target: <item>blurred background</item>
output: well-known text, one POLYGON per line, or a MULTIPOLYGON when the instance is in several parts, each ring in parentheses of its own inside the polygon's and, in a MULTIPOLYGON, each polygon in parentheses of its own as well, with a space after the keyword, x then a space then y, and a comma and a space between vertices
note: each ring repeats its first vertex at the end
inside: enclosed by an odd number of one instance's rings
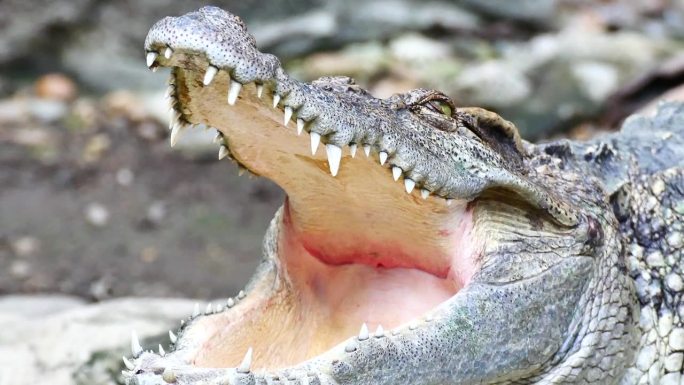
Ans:
MULTIPOLYGON (((191 311, 192 302, 171 299, 139 300, 120 297, 217 298, 233 295, 246 283, 260 257, 261 239, 273 214, 282 201, 283 193, 269 181, 239 177, 231 161, 216 161, 218 146, 211 143, 213 132, 194 130, 185 133, 173 151, 168 144, 168 114, 163 96, 167 72, 151 73, 144 64, 143 42, 148 29, 158 18, 192 11, 208 3, 164 0, 0 0, 0 327, 0 385, 27 383, 34 385, 49 377, 52 384, 116 383, 120 363, 95 364, 93 352, 120 346, 133 321, 149 339, 191 311), (69 351, 62 342, 71 337, 87 340, 88 329, 99 337, 69 351), (52 351, 36 348, 44 338, 53 338, 52 351), (103 332, 102 325, 109 324, 111 333, 103 332)), ((580 140, 617 128, 629 113, 651 110, 659 98, 684 99, 684 2, 680 0, 433 0, 334 1, 330 0, 218 0, 211 3, 243 17, 262 51, 277 54, 290 74, 304 81, 327 75, 349 75, 379 98, 420 86, 439 89, 454 97, 458 105, 475 105, 494 110, 517 125, 525 139, 537 141, 567 137, 580 140)))

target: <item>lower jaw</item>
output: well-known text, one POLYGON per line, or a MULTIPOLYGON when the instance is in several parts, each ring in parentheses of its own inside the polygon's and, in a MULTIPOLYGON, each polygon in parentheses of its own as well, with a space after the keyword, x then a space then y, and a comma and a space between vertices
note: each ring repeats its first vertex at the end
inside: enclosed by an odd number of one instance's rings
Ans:
POLYGON ((201 341, 192 361, 194 365, 201 367, 236 367, 249 347, 254 349, 254 369, 274 370, 293 366, 322 354, 358 333, 363 323, 372 331, 381 325, 383 329, 392 329, 421 318, 457 293, 469 276, 456 279, 454 274, 438 276, 417 268, 399 267, 389 268, 359 263, 327 264, 310 253, 301 240, 289 217, 286 205, 284 214, 279 216, 278 254, 279 260, 276 274, 256 283, 247 297, 235 308, 229 311, 202 318, 192 328, 202 330, 197 337, 201 341))

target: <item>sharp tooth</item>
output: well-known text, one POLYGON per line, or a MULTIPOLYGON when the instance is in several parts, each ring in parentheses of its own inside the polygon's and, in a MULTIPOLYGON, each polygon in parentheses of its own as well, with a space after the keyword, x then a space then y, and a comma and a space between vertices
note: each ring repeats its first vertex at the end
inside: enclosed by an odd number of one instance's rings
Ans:
POLYGON ((421 196, 424 200, 428 198, 430 194, 430 191, 426 189, 421 189, 421 196))
POLYGON ((242 176, 246 172, 246 168, 241 166, 239 166, 238 169, 238 176, 242 176))
POLYGON ((135 331, 132 332, 131 349, 134 357, 138 357, 143 351, 143 349, 140 344, 137 334, 135 331))
POLYGON ((214 66, 211 65, 207 67, 204 77, 203 82, 204 86, 208 86, 213 80, 218 71, 218 68, 214 66))
POLYGON ((415 186, 415 181, 414 181, 411 179, 406 178, 404 181, 406 192, 410 194, 414 188, 415 186))
POLYGON ((371 156, 370 155, 370 152, 371 148, 369 144, 365 144, 364 146, 363 144, 363 149, 366 156, 367 157, 371 156))
POLYGON ((351 157, 354 158, 355 158, 356 153, 357 149, 357 145, 355 144, 350 144, 349 148, 351 157))
POLYGON ((310 135, 311 145, 311 149, 312 155, 315 155, 317 149, 319 145, 321 137, 319 133, 311 132, 310 135))
POLYGON ((127 357, 123 356, 122 358, 123 362, 128 370, 132 370, 136 367, 135 366, 127 357))
POLYGON ((236 81, 232 80, 231 81, 227 100, 229 105, 234 105, 237 100, 238 97, 242 86, 242 84, 236 81))
POLYGON ((170 136, 170 143, 171 147, 174 147, 178 140, 183 127, 181 126, 183 125, 178 122, 176 122, 173 127, 170 136))
POLYGON ((398 180, 402 174, 403 170, 400 168, 396 166, 392 167, 392 172, 394 181, 398 181, 398 180))
POLYGON ((161 344, 160 343, 158 347, 159 351, 159 354, 162 358, 163 357, 167 354, 166 353, 163 348, 161 344))
POLYGON ((450 206, 452 203, 452 199, 445 199, 447 206, 450 206))
POLYGON ((240 299, 244 299, 246 296, 246 294, 244 290, 240 290, 238 294, 238 298, 240 299))
POLYGON ((273 108, 276 108, 278 105, 280 101, 280 95, 274 93, 273 98, 273 108))
POLYGON ((330 144, 326 144, 326 151, 331 174, 333 177, 337 175, 341 159, 342 149, 336 145, 330 144))
POLYGON ((260 100, 261 99, 263 92, 263 88, 264 88, 263 84, 256 84, 256 88, 257 96, 260 100))
POLYGON ((200 315, 199 304, 200 303, 195 303, 194 309, 192 314, 192 318, 194 318, 200 315))
POLYGON ((166 59, 170 59, 173 53, 173 50, 169 47, 168 47, 165 49, 164 56, 166 59))
POLYGON ((235 302, 233 298, 229 298, 227 302, 227 306, 228 308, 232 308, 235 304, 235 302))
POLYGON ((359 342, 360 341, 367 340, 369 337, 369 332, 366 323, 363 323, 360 330, 358 337, 359 342))
POLYGON ((380 163, 383 166, 386 161, 388 157, 388 153, 384 151, 382 151, 379 153, 379 157, 380 163))
POLYGON ((213 139, 213 143, 220 143, 222 141, 223 137, 222 133, 218 131, 217 130, 216 134, 213 139))
POLYGON ((169 338, 172 343, 176 343, 177 339, 177 337, 170 329, 169 332, 169 338))
POLYGON ((286 126, 291 119, 293 114, 293 110, 291 107, 287 106, 284 109, 284 117, 283 124, 286 126))
POLYGON ((206 308, 204 314, 208 314, 207 315, 212 313, 212 305, 213 304, 209 303, 206 308))
POLYGON ((227 147, 223 145, 221 145, 219 150, 218 157, 219 160, 221 160, 228 156, 229 155, 229 151, 227 147))
POLYGON ((148 67, 151 67, 154 63, 158 55, 156 52, 148 52, 146 58, 146 62, 148 67))
POLYGON ((253 351, 252 347, 249 347, 240 365, 237 369, 237 372, 242 373, 249 373, 252 360, 252 357, 253 351))
POLYGON ((305 123, 303 119, 299 118, 298 118, 296 122, 297 126, 297 134, 300 135, 303 131, 305 123))
POLYGON ((152 67, 151 70, 153 73, 156 73, 158 69, 158 67, 152 67))
POLYGON ((379 324, 375 332, 374 336, 377 338, 385 337, 384 336, 384 330, 382 326, 382 325, 379 324))

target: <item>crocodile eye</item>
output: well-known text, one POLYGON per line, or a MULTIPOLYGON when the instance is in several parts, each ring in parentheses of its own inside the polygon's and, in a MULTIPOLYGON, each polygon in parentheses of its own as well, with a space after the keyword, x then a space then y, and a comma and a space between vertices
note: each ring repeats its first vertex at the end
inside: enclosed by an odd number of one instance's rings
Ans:
POLYGON ((447 103, 443 101, 439 100, 433 100, 428 103, 428 106, 434 111, 445 115, 451 117, 453 113, 452 107, 447 103))

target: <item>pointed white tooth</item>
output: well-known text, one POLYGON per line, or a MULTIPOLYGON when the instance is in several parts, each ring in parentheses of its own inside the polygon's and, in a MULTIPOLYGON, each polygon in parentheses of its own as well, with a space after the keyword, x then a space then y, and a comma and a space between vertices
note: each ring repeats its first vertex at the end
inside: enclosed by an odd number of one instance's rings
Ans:
POLYGON ((135 367, 135 365, 125 356, 122 357, 123 362, 128 370, 133 370, 135 367))
POLYGON ((246 168, 241 166, 239 166, 238 169, 238 176, 242 176, 246 172, 246 168))
POLYGON ((227 306, 228 308, 232 308, 235 304, 235 302, 233 298, 229 298, 227 302, 227 306))
POLYGON ((274 93, 273 98, 273 108, 276 108, 278 105, 280 101, 280 95, 274 93))
POLYGON ((213 80, 218 71, 218 68, 214 66, 210 65, 209 65, 206 70, 203 81, 204 86, 208 86, 213 80))
POLYGON ((413 190, 415 186, 415 181, 414 181, 411 179, 405 178, 404 181, 406 192, 410 194, 413 190))
POLYGON ((337 175, 341 159, 342 149, 336 145, 330 144, 326 144, 326 151, 331 174, 333 177, 337 175))
POLYGON ((283 124, 286 126, 291 119, 293 114, 293 110, 291 107, 287 106, 284 109, 284 117, 283 124))
POLYGON ((422 199, 424 199, 424 200, 428 198, 430 194, 430 191, 426 189, 421 189, 421 191, 420 191, 422 199))
POLYGON ((393 167, 392 168, 392 172, 394 181, 398 181, 398 180, 402 174, 403 170, 399 167, 395 166, 393 167))
POLYGON ((369 337, 369 331, 367 326, 366 323, 363 323, 360 330, 358 337, 359 342, 360 341, 367 340, 369 337))
POLYGON ((228 156, 229 155, 229 151, 227 147, 221 144, 218 155, 218 159, 221 160, 228 156))
POLYGON ((311 132, 310 135, 311 145, 311 149, 312 155, 315 155, 317 149, 319 145, 321 137, 319 133, 311 132))
POLYGON ((263 88, 264 88, 263 84, 257 84, 256 87, 257 96, 260 100, 261 99, 263 92, 263 88))
POLYGON ((303 131, 305 123, 303 119, 299 118, 298 118, 296 122, 297 124, 297 135, 301 135, 301 134, 303 131))
POLYGON ((367 144, 365 144, 364 146, 363 144, 363 149, 366 156, 367 157, 371 156, 370 155, 371 146, 367 144))
POLYGON ((374 334, 375 337, 378 338, 384 337, 385 334, 382 325, 379 324, 374 334))
POLYGON ((159 353, 159 354, 162 358, 163 357, 167 354, 166 353, 161 344, 160 343, 158 347, 159 353))
POLYGON ((200 315, 199 303, 195 303, 194 309, 192 314, 192 318, 194 318, 200 315))
POLYGON ((253 351, 252 347, 249 347, 241 363, 237 369, 237 372, 242 373, 249 373, 252 360, 252 357, 253 351))
POLYGON ((173 50, 169 47, 168 47, 165 49, 164 56, 166 59, 170 59, 173 53, 173 50))
POLYGON ((388 157, 388 153, 384 151, 381 151, 379 154, 379 160, 381 165, 384 165, 388 157))
POLYGON ((176 122, 173 127, 170 136, 170 143, 171 147, 174 147, 178 140, 183 127, 181 126, 183 125, 178 122, 176 122))
POLYGON ((449 206, 452 204, 452 199, 447 199, 445 200, 448 207, 449 206))
POLYGON ((217 131, 213 139, 213 143, 220 143, 222 141, 223 137, 222 133, 218 131, 217 131))
POLYGON ((150 69, 152 70, 151 71, 154 73, 156 73, 158 69, 158 67, 154 67, 150 69))
POLYGON ((228 95, 227 101, 229 105, 234 105, 236 102, 240 92, 242 85, 241 83, 237 82, 238 81, 231 80, 228 95))
POLYGON ((151 67, 154 63, 155 62, 158 55, 156 52, 148 52, 146 56, 146 62, 148 67, 151 67))
POLYGON ((238 294, 238 299, 244 299, 246 296, 246 294, 244 290, 240 290, 238 294))
POLYGON ((140 344, 137 334, 134 330, 132 333, 131 345, 131 349, 134 357, 138 357, 143 351, 143 349, 140 344))
POLYGON ((210 314, 214 311, 212 309, 212 304, 210 303, 208 303, 206 308, 204 314, 210 314))
POLYGON ((352 158, 355 158, 356 153, 357 149, 357 145, 355 144, 350 144, 349 147, 350 154, 352 158))
POLYGON ((172 343, 176 343, 177 339, 177 337, 170 329, 169 332, 169 338, 172 343))

